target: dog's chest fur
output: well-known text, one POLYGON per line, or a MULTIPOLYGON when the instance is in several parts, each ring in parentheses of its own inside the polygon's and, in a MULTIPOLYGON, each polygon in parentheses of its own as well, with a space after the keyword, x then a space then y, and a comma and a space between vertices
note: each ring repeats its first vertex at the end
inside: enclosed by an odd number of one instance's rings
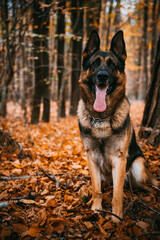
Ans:
POLYGON ((111 170, 118 160, 121 154, 127 151, 130 139, 128 139, 129 134, 126 134, 126 131, 131 131, 131 124, 125 123, 129 113, 129 104, 125 98, 113 116, 106 119, 102 122, 95 122, 93 126, 90 126, 91 120, 89 115, 82 100, 80 100, 78 108, 78 116, 81 134, 85 150, 90 157, 96 161, 96 164, 98 164, 101 170, 102 175, 104 176, 106 181, 106 176, 111 177, 111 170), (124 107, 125 104, 125 109, 124 107), (123 107, 123 112, 122 110, 123 107))

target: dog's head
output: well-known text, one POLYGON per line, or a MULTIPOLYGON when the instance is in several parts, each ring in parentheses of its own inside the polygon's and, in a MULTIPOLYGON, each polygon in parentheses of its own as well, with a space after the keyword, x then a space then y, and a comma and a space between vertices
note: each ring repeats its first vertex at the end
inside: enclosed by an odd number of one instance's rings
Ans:
POLYGON ((83 54, 83 72, 80 79, 80 85, 81 95, 83 99, 88 106, 87 107, 91 109, 91 104, 95 112, 99 112, 103 113, 103 112, 107 111, 107 105, 111 110, 111 97, 114 105, 118 101, 124 96, 125 92, 125 76, 124 72, 126 55, 125 43, 123 37, 123 32, 119 31, 112 39, 110 49, 108 52, 100 51, 100 39, 98 33, 94 30, 92 30, 84 51, 83 54), (87 99, 90 98, 90 100, 87 99))

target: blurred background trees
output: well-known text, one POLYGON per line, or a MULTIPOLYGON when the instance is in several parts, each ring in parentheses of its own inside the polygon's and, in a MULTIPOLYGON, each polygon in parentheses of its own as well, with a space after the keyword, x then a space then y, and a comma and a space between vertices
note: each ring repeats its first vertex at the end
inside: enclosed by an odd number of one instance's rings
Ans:
POLYGON ((10 100, 21 105, 25 120, 34 123, 38 123, 41 119, 47 123, 50 118, 50 101, 57 101, 57 113, 58 119, 67 115, 76 115, 77 104, 79 99, 78 79, 81 71, 81 54, 90 31, 93 27, 99 32, 101 39, 101 50, 109 49, 110 41, 115 32, 121 29, 124 31, 128 55, 126 67, 127 79, 127 95, 132 100, 144 100, 146 96, 154 71, 154 65, 158 38, 160 27, 160 0, 134 0, 130 1, 124 0, 102 0, 98 1, 94 0, 59 0, 55 1, 51 0, 2 0, 0 3, 0 66, 0 115, 4 117, 7 113, 7 104, 10 100), (41 115, 41 102, 43 110, 41 115))

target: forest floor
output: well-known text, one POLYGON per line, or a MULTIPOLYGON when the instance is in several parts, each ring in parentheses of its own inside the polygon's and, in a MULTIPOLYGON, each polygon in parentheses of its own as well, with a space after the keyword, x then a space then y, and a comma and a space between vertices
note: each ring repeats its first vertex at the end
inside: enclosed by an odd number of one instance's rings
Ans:
MULTIPOLYGON (((113 189, 112 186, 105 187, 103 191, 103 206, 104 212, 98 214, 90 210, 91 202, 91 189, 90 176, 88 170, 86 158, 81 142, 79 134, 77 118, 68 116, 66 119, 61 119, 59 123, 56 120, 56 104, 52 102, 51 119, 50 123, 40 123, 36 125, 25 124, 23 117, 23 112, 19 106, 9 103, 8 114, 5 119, 1 119, 0 132, 0 239, 17 239, 35 239, 39 240, 52 239, 124 239, 160 239, 160 190, 155 188, 148 192, 136 190, 132 193, 130 189, 124 189, 124 218, 122 222, 118 224, 114 224, 111 220, 111 214, 106 212, 111 211, 111 205, 113 189)), ((160 146, 158 149, 148 145, 142 139, 139 143, 149 164, 150 171, 160 180, 160 146)), ((137 135, 139 128, 143 112, 144 104, 139 102, 133 102, 131 106, 131 116, 137 135)))

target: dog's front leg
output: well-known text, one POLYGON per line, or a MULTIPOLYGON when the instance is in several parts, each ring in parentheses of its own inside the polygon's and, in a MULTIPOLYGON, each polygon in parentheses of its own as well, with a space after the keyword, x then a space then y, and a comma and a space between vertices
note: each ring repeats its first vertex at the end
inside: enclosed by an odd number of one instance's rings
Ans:
MULTIPOLYGON (((112 170, 113 182, 113 193, 112 208, 112 212, 121 218, 123 217, 123 191, 125 178, 126 168, 126 159, 125 157, 121 155, 121 157, 114 157, 114 162, 112 170)), ((113 216, 112 219, 115 222, 119 222, 118 218, 117 218, 113 216)))
POLYGON ((97 142, 92 138, 84 137, 83 140, 84 147, 87 154, 87 159, 88 163, 89 171, 91 177, 92 191, 92 202, 93 200, 92 206, 92 210, 96 211, 96 209, 101 210, 102 208, 102 202, 101 183, 101 172, 99 164, 101 161, 102 156, 99 151, 99 149, 95 146, 97 146, 97 142))
POLYGON ((96 211, 96 209, 101 210, 102 208, 102 201, 101 184, 101 174, 99 166, 96 164, 95 160, 92 159, 91 156, 89 157, 88 158, 89 171, 91 176, 92 190, 92 199, 93 201, 92 206, 92 210, 96 211))

